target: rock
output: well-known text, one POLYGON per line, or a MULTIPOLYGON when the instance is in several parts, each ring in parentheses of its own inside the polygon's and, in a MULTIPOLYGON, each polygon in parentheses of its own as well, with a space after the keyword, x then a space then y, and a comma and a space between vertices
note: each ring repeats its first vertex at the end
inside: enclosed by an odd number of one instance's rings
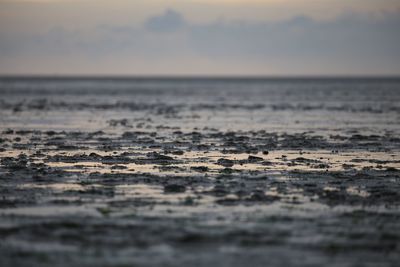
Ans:
POLYGON ((191 171, 192 170, 199 172, 206 172, 210 169, 208 167, 204 166, 193 166, 195 167, 191 167, 191 171))
POLYGON ((264 160, 263 158, 249 155, 248 158, 248 162, 251 163, 259 162, 264 160))
POLYGON ((182 193, 186 191, 186 187, 182 185, 176 184, 169 184, 164 186, 164 192, 167 193, 182 193))
POLYGON ((155 160, 165 160, 167 161, 174 160, 174 158, 169 156, 163 155, 156 152, 151 152, 146 155, 147 157, 155 160))
POLYGON ((232 167, 234 165, 234 161, 232 160, 221 158, 219 160, 218 158, 217 164, 220 165, 221 165, 225 167, 232 167))

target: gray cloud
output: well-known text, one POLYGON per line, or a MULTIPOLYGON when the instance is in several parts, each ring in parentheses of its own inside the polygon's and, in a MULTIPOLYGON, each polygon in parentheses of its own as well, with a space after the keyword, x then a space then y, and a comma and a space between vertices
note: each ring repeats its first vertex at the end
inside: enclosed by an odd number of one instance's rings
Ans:
MULTIPOLYGON (((129 66, 135 71, 141 68, 150 74, 155 70, 159 73, 178 73, 185 69, 182 65, 192 64, 191 71, 203 74, 210 71, 224 73, 241 71, 246 74, 400 74, 400 54, 397 49, 400 45, 400 16, 395 13, 376 18, 352 14, 342 16, 330 21, 316 21, 302 15, 285 21, 252 23, 244 21, 218 21, 208 24, 192 24, 184 20, 183 16, 174 10, 167 10, 163 14, 149 18, 142 26, 121 26, 103 25, 89 31, 68 31, 62 28, 56 28, 44 34, 18 35, 8 35, 0 39, 0 72, 6 72, 14 68, 28 72, 32 64, 39 66, 45 71, 58 68, 54 64, 62 64, 65 59, 73 66, 73 59, 89 72, 96 72, 96 63, 100 62, 108 67, 111 72, 118 68, 118 64, 129 66), (206 66, 198 62, 207 62, 206 66)), ((107 72, 107 68, 103 67, 101 72, 107 72)))
POLYGON ((167 9, 164 13, 158 16, 154 16, 148 19, 145 24, 146 28, 151 31, 160 32, 170 32, 175 31, 181 28, 185 25, 185 22, 183 16, 179 13, 171 9, 167 9))

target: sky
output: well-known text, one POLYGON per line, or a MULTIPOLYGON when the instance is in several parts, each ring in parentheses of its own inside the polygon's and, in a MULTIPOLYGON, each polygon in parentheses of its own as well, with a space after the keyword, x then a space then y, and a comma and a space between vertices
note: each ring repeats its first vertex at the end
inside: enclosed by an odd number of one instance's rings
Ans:
POLYGON ((400 0, 170 0, 0 0, 0 75, 165 75, 262 76, 341 75, 348 76, 371 75, 400 75, 400 0))

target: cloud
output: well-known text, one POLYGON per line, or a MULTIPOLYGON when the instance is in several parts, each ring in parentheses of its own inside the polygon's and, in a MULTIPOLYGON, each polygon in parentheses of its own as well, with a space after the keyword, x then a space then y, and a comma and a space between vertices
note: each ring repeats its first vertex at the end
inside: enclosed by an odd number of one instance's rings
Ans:
POLYGON ((400 45, 400 16, 396 13, 388 13, 378 18, 362 15, 350 14, 328 21, 317 21, 305 16, 297 16, 290 19, 277 22, 265 22, 231 21, 218 20, 207 24, 191 23, 185 20, 183 15, 176 11, 168 9, 163 14, 151 17, 141 26, 129 26, 102 25, 86 31, 73 31, 62 28, 56 28, 44 34, 8 35, 0 39, 0 72, 57 71, 61 73, 77 71, 91 73, 113 73, 120 70, 124 74, 182 74, 186 72, 202 74, 252 74, 259 75, 344 74, 348 75, 373 74, 400 74, 400 54, 397 49, 400 45))
POLYGON ((183 16, 179 13, 171 9, 167 9, 163 14, 156 16, 154 16, 150 18, 146 21, 145 26, 148 30, 158 32, 170 32, 175 31, 181 28, 185 25, 185 22, 183 16))

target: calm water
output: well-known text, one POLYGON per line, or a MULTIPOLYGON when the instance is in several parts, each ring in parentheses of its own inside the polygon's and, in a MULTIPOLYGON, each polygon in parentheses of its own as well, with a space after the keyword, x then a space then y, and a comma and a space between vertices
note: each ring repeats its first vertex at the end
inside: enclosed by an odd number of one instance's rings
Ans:
POLYGON ((90 79, 63 78, 51 79, 41 78, 34 79, 2 78, 0 82, 0 95, 1 122, 3 127, 10 125, 33 128, 38 127, 60 128, 67 127, 80 129, 92 126, 89 120, 95 120, 93 127, 98 128, 104 126, 101 121, 95 119, 104 115, 104 121, 113 118, 117 119, 142 113, 153 115, 158 115, 155 119, 173 126, 192 128, 210 127, 235 130, 240 128, 280 131, 331 130, 342 131, 360 129, 372 132, 398 131, 400 104, 400 79, 152 79, 148 78, 136 79, 90 79), (165 121, 166 115, 179 114, 179 118, 171 117, 165 121))

